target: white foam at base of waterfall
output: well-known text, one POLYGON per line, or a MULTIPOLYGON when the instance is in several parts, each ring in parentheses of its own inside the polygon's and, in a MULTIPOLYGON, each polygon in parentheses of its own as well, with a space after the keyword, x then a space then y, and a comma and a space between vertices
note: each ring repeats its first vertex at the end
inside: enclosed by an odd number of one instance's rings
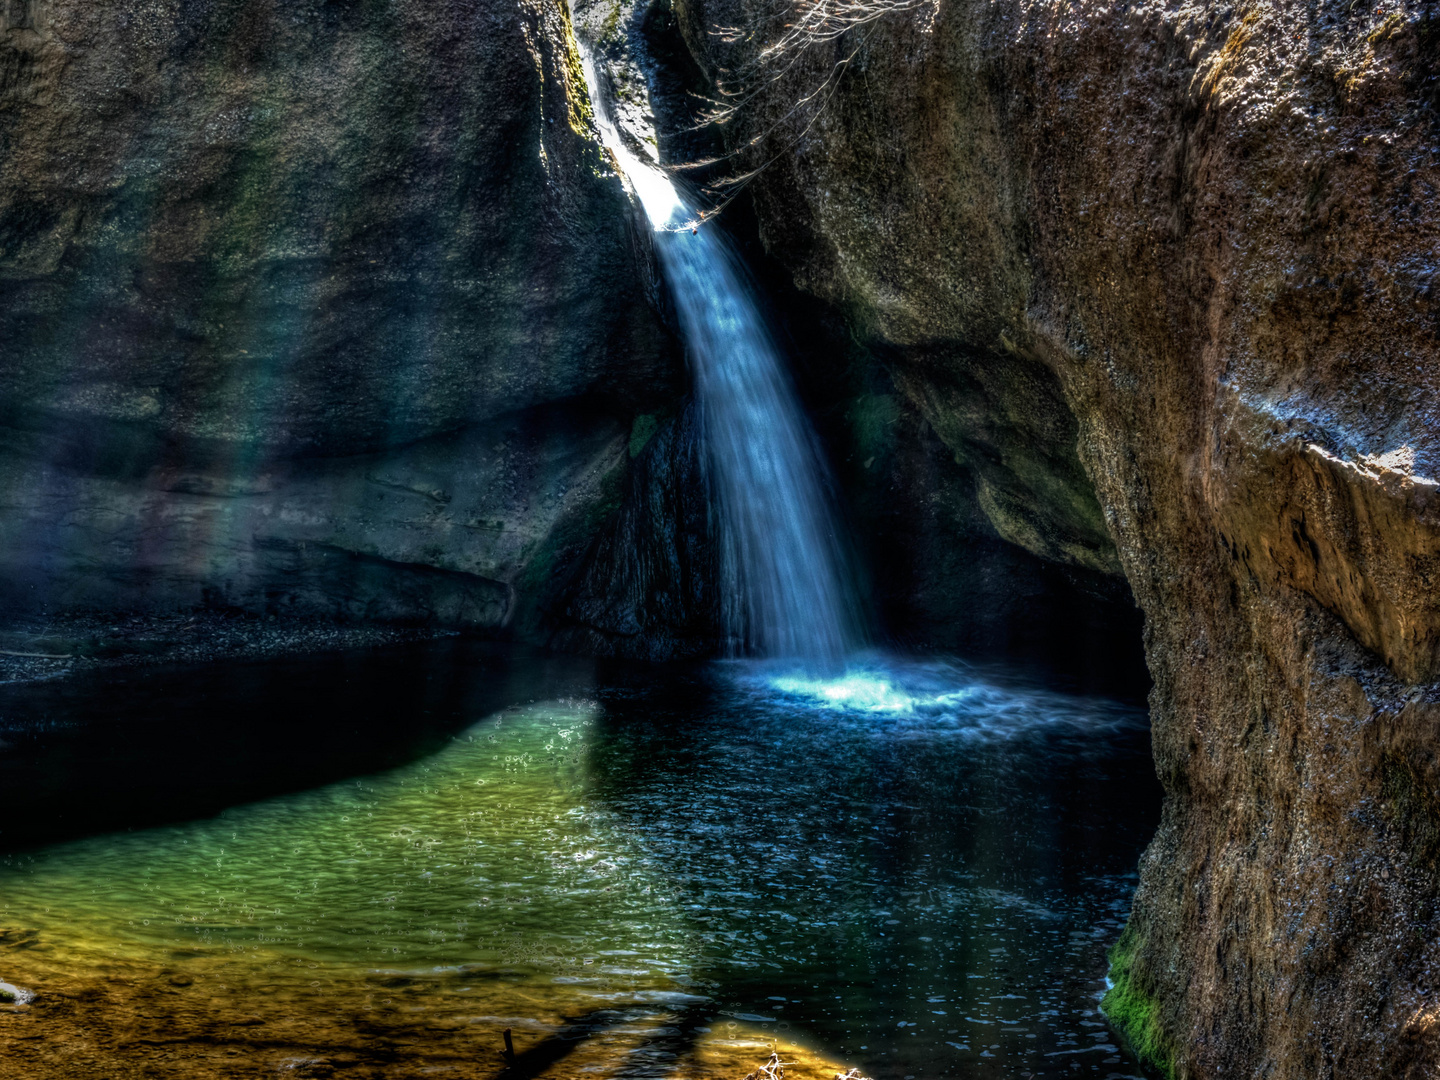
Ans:
POLYGON ((1006 669, 970 664, 944 657, 919 658, 872 650, 849 656, 842 670, 829 674, 806 670, 784 661, 732 661, 728 671, 735 684, 761 701, 790 701, 807 710, 820 710, 894 736, 906 728, 927 738, 950 736, 979 741, 999 741, 1041 735, 1089 740, 1129 730, 1147 723, 1144 711, 1112 700, 1047 690, 1014 677, 1006 669))

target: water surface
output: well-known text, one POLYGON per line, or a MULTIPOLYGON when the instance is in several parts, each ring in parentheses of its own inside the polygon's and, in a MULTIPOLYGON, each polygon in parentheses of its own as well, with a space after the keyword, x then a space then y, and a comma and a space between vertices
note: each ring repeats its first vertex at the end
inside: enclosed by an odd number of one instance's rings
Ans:
POLYGON ((12 825, 0 879, 0 978, 40 992, 88 976, 215 985, 257 996, 285 986, 287 1016, 350 1009, 368 1016, 402 1009, 389 980, 413 993, 404 1020, 418 1031, 516 1028, 524 1048, 562 1044, 567 1055, 602 1031, 621 1042, 581 1067, 573 1056, 544 1075, 729 1075, 776 1039, 876 1077, 1134 1076, 1138 1071, 1114 1044, 1097 1012, 1105 955, 1127 912, 1137 859, 1159 816, 1144 713, 1125 705, 1046 692, 999 671, 871 657, 833 681, 748 662, 688 668, 599 665, 454 642, 327 659, 155 673, 46 689, 14 689, 0 697, 1 764, 12 825), (67 789, 83 809, 67 819, 77 834, 94 830, 109 806, 116 822, 152 827, 59 839, 26 818, 64 802, 67 789))

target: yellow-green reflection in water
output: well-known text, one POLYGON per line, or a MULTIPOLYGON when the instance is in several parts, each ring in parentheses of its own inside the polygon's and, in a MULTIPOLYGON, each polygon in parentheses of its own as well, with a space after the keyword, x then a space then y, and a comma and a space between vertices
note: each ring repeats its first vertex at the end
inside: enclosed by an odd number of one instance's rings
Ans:
MULTIPOLYGON (((768 1053, 774 1033, 729 1023, 710 1028, 693 975, 698 948, 660 874, 614 814, 586 800, 587 757, 599 710, 587 701, 569 700, 513 708, 482 720, 433 757, 392 772, 225 811, 215 818, 141 832, 96 837, 0 860, 0 978, 39 992, 35 1006, 10 1006, 11 1034, 31 1024, 70 1058, 91 1042, 111 1075, 205 1074, 245 1063, 315 1074, 368 1064, 376 1045, 397 1039, 420 1040, 382 1067, 387 1078, 410 1068, 500 1071, 499 1028, 514 1028, 520 1053, 552 1040, 524 1071, 555 1074, 635 1072, 638 1053, 646 1074, 743 1075, 768 1053), (157 1025, 169 1034, 160 1040, 142 1034, 157 1025)), ((29 1076, 64 1066, 27 1045, 29 1076)), ((818 1075, 839 1066, 786 1046, 818 1075)))
MULTIPOLYGON (((773 1040, 796 1034, 880 1080, 1137 1075, 1096 1012, 1106 956, 1128 909, 1135 862, 1153 830, 1159 803, 1143 710, 1055 693, 1013 676, 940 660, 857 658, 840 678, 822 681, 770 665, 600 666, 444 643, 432 648, 173 672, 0 693, 0 785, 8 798, 0 842, 29 853, 0 858, 0 980, 39 992, 33 1005, 0 1005, 0 1077, 194 1077, 499 1075, 501 1031, 514 1029, 517 1076, 745 1077, 773 1040), (190 824, 39 846, 44 841, 166 817, 190 824)), ((840 1063, 789 1050, 828 1080, 840 1063)))

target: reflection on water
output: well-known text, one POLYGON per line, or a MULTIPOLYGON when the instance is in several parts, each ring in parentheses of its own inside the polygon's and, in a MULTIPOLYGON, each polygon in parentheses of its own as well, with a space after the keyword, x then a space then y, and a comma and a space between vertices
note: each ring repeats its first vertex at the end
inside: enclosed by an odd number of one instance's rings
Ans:
MULTIPOLYGON (((0 862, 1 978, 40 991, 88 973, 154 971, 157 978, 294 987, 287 1011, 395 1010, 385 979, 411 987, 407 1023, 455 1032, 461 1024, 504 1026, 566 1047, 603 1028, 631 1061, 647 1045, 657 1075, 744 1075, 768 1038, 806 1046, 814 1062, 857 1064, 871 1076, 1112 1076, 1136 1072, 1112 1043, 1094 1004, 1103 984, 1104 954, 1127 910, 1135 863, 1159 813, 1143 715, 1123 707, 1016 687, 959 666, 871 660, 829 684, 748 663, 694 669, 610 668, 589 680, 546 659, 518 657, 503 671, 488 653, 486 696, 455 675, 446 708, 476 708, 436 751, 395 769, 233 807, 207 819, 14 852, 0 862), (511 670, 530 666, 559 695, 496 706, 495 684, 507 677, 522 696, 538 685, 511 670), (718 1053, 728 1038, 750 1057, 718 1053)), ((181 739, 191 715, 174 691, 182 678, 129 681, 128 700, 149 703, 151 734, 181 739)), ((364 709, 362 689, 385 662, 347 667, 347 708, 364 709)), ((418 720, 390 695, 374 696, 392 728, 405 729, 418 720)), ((39 737, 12 778, 56 768, 39 737)), ((238 679, 219 723, 244 726, 248 702, 238 679)), ((603 1054, 582 1069, 573 1056, 560 1069, 632 1076, 603 1054)), ((11 731, 24 730, 23 708, 0 701, 11 731)), ((226 763, 193 759, 190 772, 229 775, 226 763)), ((465 659, 452 648, 439 659, 442 673, 465 659)), ((174 760, 143 777, 165 785, 174 760)), ((298 727, 343 719, 292 717, 298 727)), ((8 803, 25 806, 24 782, 8 803)), ((412 649, 408 669, 428 666, 412 649)))

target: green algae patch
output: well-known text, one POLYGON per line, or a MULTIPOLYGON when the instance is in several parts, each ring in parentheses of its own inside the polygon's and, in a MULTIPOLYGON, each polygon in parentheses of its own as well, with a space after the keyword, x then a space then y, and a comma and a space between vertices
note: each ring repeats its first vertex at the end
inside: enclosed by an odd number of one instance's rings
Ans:
POLYGON ((656 414, 640 414, 634 420, 628 442, 628 456, 632 459, 636 458, 644 449, 659 428, 660 422, 656 414))
POLYGON ((1132 921, 1126 927, 1109 953, 1111 987, 1101 1001, 1100 1009, 1115 1032, 1142 1064, 1167 1080, 1172 1080, 1176 1076, 1174 1042, 1164 1030, 1160 1020, 1160 1004, 1136 979, 1133 968, 1142 940, 1132 921))
POLYGON ((567 118, 572 131, 588 141, 594 142, 595 113, 590 99, 578 42, 575 36, 571 14, 567 3, 557 4, 563 31, 561 42, 564 55, 563 64, 566 76, 567 118))

